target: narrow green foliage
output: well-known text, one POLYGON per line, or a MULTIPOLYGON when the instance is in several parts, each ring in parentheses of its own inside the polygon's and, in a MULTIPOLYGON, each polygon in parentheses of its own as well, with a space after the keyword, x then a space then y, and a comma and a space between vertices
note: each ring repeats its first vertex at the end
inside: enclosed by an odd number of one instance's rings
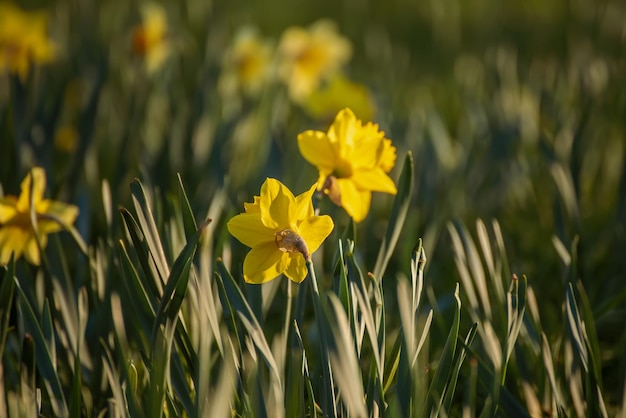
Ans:
MULTIPOLYGON (((602 393, 601 383, 598 378, 599 374, 599 359, 594 355, 591 341, 590 341, 585 320, 581 317, 577 302, 574 293, 574 288, 571 282, 566 289, 566 309, 568 328, 579 358, 585 371, 585 382, 587 398, 587 404, 586 406, 589 416, 598 417, 608 417, 602 393)), ((593 322, 593 317, 589 319, 593 322)))
MULTIPOLYGON (((35 347, 35 357, 38 371, 44 382, 48 394, 48 398, 55 416, 60 417, 65 417, 69 416, 69 410, 65 398, 64 391, 61 385, 54 360, 55 356, 50 350, 47 338, 42 330, 37 316, 34 311, 22 289, 18 283, 17 288, 17 292, 20 310, 24 323, 25 330, 32 336, 35 347)), ((44 310, 44 318, 48 315, 49 319, 49 309, 44 310)), ((49 322, 44 320, 44 323, 49 322)))
POLYGON ((179 199, 183 221, 185 235, 188 241, 191 240, 198 228, 195 219, 193 212, 185 191, 180 174, 177 174, 178 184, 178 191, 179 199))
MULTIPOLYGON (((450 331, 440 357, 439 363, 432 379, 432 383, 429 387, 425 410, 436 415, 440 414, 446 394, 447 390, 454 390, 454 386, 450 387, 450 375, 453 371, 455 361, 456 350, 456 346, 459 334, 461 303, 459 296, 459 288, 458 284, 454 294, 456 306, 450 331)), ((457 382, 453 381, 454 385, 457 382)))
POLYGON ((165 320, 172 320, 177 316, 186 293, 193 259, 201 236, 205 226, 198 229, 187 243, 184 249, 175 261, 167 281, 155 319, 152 335, 155 336, 156 328, 163 324, 165 320))
POLYGON ((16 283, 15 274, 15 261, 13 255, 8 265, 6 271, 0 270, 0 353, 4 353, 6 342, 10 329, 9 321, 13 304, 16 283))
POLYGON ((459 346, 456 352, 454 361, 449 379, 449 385, 447 387, 440 414, 445 416, 450 415, 453 403, 453 400, 461 368, 465 360, 467 353, 465 347, 470 347, 476 335, 478 323, 474 323, 468 332, 461 346, 459 346))
POLYGON ((330 344, 332 337, 324 310, 312 261, 307 261, 308 274, 306 279, 310 285, 316 325, 320 341, 320 366, 323 378, 322 385, 323 390, 320 398, 324 415, 333 417, 337 417, 337 402, 333 372, 329 356, 330 344))
POLYGON ((330 354, 330 358, 338 388, 340 395, 340 399, 344 405, 348 416, 361 417, 367 417, 364 400, 365 396, 358 361, 358 354, 355 350, 351 331, 346 314, 339 300, 331 294, 329 297, 329 301, 331 317, 329 322, 334 341, 334 349, 330 354))
POLYGON ((162 281, 169 276, 169 268, 159 236, 158 229, 152 211, 149 198, 148 198, 140 181, 136 179, 131 184, 131 191, 135 210, 138 218, 138 222, 141 227, 141 231, 145 239, 150 256, 150 259, 154 264, 162 281))
POLYGON ((389 217, 389 222, 385 236, 380 247, 373 272, 375 277, 380 278, 384 276, 387 266, 396 246, 398 240, 403 228, 410 204, 414 181, 414 169, 412 153, 409 151, 405 157, 404 162, 397 186, 398 191, 389 217))

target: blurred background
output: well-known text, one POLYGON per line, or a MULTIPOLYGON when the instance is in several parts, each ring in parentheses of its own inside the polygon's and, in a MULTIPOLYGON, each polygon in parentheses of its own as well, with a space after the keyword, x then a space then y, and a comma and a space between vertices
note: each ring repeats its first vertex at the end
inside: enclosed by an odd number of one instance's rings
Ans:
MULTIPOLYGON (((626 2, 615 0, 498 1, 486 0, 203 1, 195 0, 146 3, 119 1, 21 1, 19 9, 45 14, 45 33, 54 51, 39 61, 34 53, 26 75, 7 66, 0 66, 0 181, 5 194, 17 194, 24 175, 34 165, 47 169, 50 195, 81 207, 77 227, 89 243, 120 228, 115 216, 110 226, 102 209, 102 181, 111 186, 113 207, 130 204, 129 182, 136 177, 164 197, 176 191, 176 172, 180 172, 197 218, 204 218, 218 189, 228 193, 227 215, 238 214, 268 176, 279 178, 297 194, 305 190, 317 179, 317 171, 298 154, 296 135, 306 129, 327 130, 337 111, 350 106, 362 120, 378 123, 397 148, 397 163, 390 176, 396 180, 409 150, 415 162, 415 186, 410 210, 385 281, 394 290, 394 275, 408 274, 411 249, 422 236, 428 259, 426 279, 433 290, 431 304, 446 311, 458 276, 449 230, 464 229, 475 236, 477 219, 499 220, 512 272, 526 276, 537 297, 547 337, 563 333, 563 297, 567 282, 579 277, 589 296, 603 353, 604 375, 609 405, 620 402, 625 371, 626 241, 626 2), (321 46, 340 51, 312 69, 320 78, 308 92, 295 92, 285 68, 301 57, 291 52, 297 42, 286 35, 291 27, 309 33, 321 22, 321 46)), ((375 193, 369 217, 357 227, 359 258, 372 270, 394 197, 375 193)), ((216 256, 232 245, 223 224, 230 216, 224 216, 217 227, 216 256)), ((319 208, 332 214, 340 232, 349 224, 347 215, 323 200, 319 208)))

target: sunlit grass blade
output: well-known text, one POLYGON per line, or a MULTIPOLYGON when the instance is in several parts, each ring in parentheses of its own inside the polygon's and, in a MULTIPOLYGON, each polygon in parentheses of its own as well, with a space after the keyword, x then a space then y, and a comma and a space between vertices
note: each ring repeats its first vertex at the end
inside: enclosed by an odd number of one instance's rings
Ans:
POLYGON ((217 263, 218 271, 214 274, 218 285, 219 298, 221 302, 223 313, 230 331, 234 334, 234 338, 239 343, 235 344, 240 360, 243 356, 242 349, 244 334, 243 325, 240 323, 238 314, 237 314, 240 303, 229 296, 233 294, 237 293, 232 284, 234 280, 222 260, 218 260, 217 263))
POLYGON ((158 327, 163 323, 165 319, 173 320, 178 314, 187 290, 192 263, 201 236, 204 230, 205 224, 200 227, 193 235, 175 261, 167 281, 159 307, 156 314, 152 336, 156 331, 156 327, 158 327))
POLYGON ((402 334, 398 334, 398 335, 393 345, 385 362, 385 374, 383 380, 384 383, 383 392, 385 395, 389 391, 398 374, 399 367, 400 361, 400 355, 403 341, 402 334))
POLYGON ((308 274, 306 279, 310 285, 316 325, 320 341, 320 367, 322 370, 322 381, 323 393, 321 397, 322 409, 325 416, 337 417, 337 401, 333 374, 329 356, 330 342, 332 339, 332 334, 329 327, 326 315, 324 311, 320 294, 313 264, 311 260, 307 260, 307 264, 308 274))
POLYGON ((562 393, 557 381, 555 373, 554 364, 550 347, 546 335, 542 332, 542 353, 543 361, 546 372, 551 389, 555 404, 559 410, 566 407, 562 393))
POLYGON ((348 280, 345 263, 343 246, 344 248, 343 240, 338 240, 337 261, 335 265, 334 274, 335 279, 334 282, 334 293, 338 295, 340 301, 341 301, 345 311, 348 312, 351 324, 353 320, 352 315, 352 300, 348 285, 348 280))
POLYGON ((207 399, 207 408, 204 415, 199 416, 208 416, 218 418, 232 418, 232 409, 234 406, 234 392, 236 387, 237 377, 237 370, 235 362, 232 356, 233 350, 224 350, 225 356, 224 360, 221 365, 220 375, 214 388, 211 399, 207 399))
POLYGON ((384 238, 381 244, 373 272, 374 276, 380 280, 382 280, 389 261, 397 243, 405 221, 411 199, 414 181, 414 169, 412 153, 409 150, 405 158, 403 167, 398 181, 397 192, 389 218, 389 224, 384 238))
POLYGON ((157 300, 160 296, 164 285, 164 281, 167 276, 161 276, 155 266, 152 257, 146 238, 136 221, 129 211, 121 207, 120 212, 124 223, 129 234, 139 262, 143 271, 145 279, 144 285, 149 295, 149 300, 157 300))
POLYGON ((415 331, 414 316, 411 310, 410 293, 410 288, 406 280, 398 280, 397 293, 399 314, 402 328, 402 343, 399 349, 399 365, 396 389, 400 409, 402 417, 407 418, 413 416, 415 407, 412 401, 420 402, 420 399, 413 399, 413 395, 415 388, 415 371, 412 365, 412 361, 415 351, 415 331))
POLYGON ((5 346, 10 327, 9 323, 14 299, 16 281, 15 278, 15 263, 14 256, 11 256, 11 259, 6 267, 6 270, 0 268, 0 353, 4 353, 5 346))
POLYGON ((493 411, 501 409, 506 416, 525 418, 530 418, 528 411, 524 408, 510 391, 506 387, 499 384, 499 374, 497 378, 492 369, 488 366, 484 362, 471 347, 465 346, 465 349, 477 360, 478 380, 482 388, 488 393, 493 394, 486 401, 480 416, 485 416, 487 417, 495 415, 493 411), (498 400, 497 404, 493 404, 493 398, 494 394, 498 400))
POLYGON ((430 384, 424 413, 434 413, 438 415, 443 404, 447 389, 451 383, 450 379, 455 357, 457 341, 459 333, 461 304, 459 296, 459 287, 458 283, 454 295, 454 299, 456 304, 452 321, 451 328, 440 356, 439 363, 430 384))
MULTIPOLYGON (((278 418, 282 417, 284 405, 283 393, 284 387, 282 381, 282 374, 279 368, 268 344, 262 329, 255 316, 250 321, 245 313, 239 311, 239 316, 240 320, 246 329, 256 348, 259 352, 264 361, 268 367, 270 372, 270 383, 269 394, 274 397, 270 403, 273 407, 280 406, 280 412, 274 411, 275 416, 278 418)), ((262 372, 258 371, 258 377, 262 376, 262 372)))
MULTIPOLYGON (((136 388, 131 385, 127 388, 121 378, 115 367, 115 363, 107 343, 101 339, 100 344, 103 351, 102 364, 104 371, 113 395, 114 402, 110 412, 118 414, 116 416, 134 417, 141 418, 145 416, 144 411, 136 395, 136 388)), ((123 362, 122 368, 125 376, 129 376, 128 370, 123 362)))
POLYGON ((585 372, 587 407, 588 415, 594 417, 608 417, 602 393, 600 381, 598 380, 600 363, 598 364, 599 359, 594 355, 587 331, 586 323, 581 317, 577 302, 574 293, 573 283, 569 283, 566 292, 566 313, 571 336, 573 340, 585 372))
POLYGON ((76 350, 74 360, 74 377, 72 382, 72 386, 70 394, 70 416, 76 417, 81 415, 82 393, 83 387, 81 356, 84 334, 88 319, 88 309, 87 300, 88 296, 85 288, 81 288, 78 294, 77 303, 77 323, 76 342, 75 341, 76 350))
POLYGON ((333 349, 330 353, 330 358, 339 391, 340 391, 340 398, 345 405, 348 416, 365 417, 368 415, 366 410, 364 401, 365 397, 359 365, 357 359, 357 355, 351 336, 352 335, 346 314, 341 304, 335 296, 330 293, 329 298, 332 315, 329 322, 335 344, 333 349))
MULTIPOLYGON (((345 257, 348 265, 348 276, 351 284, 355 289, 353 293, 356 297, 355 301, 353 297, 352 303, 356 302, 359 309, 361 319, 365 325, 365 330, 368 336, 375 364, 376 373, 382 381, 383 371, 383 367, 380 352, 381 349, 378 344, 378 336, 373 314, 368 296, 369 291, 359 267, 354 258, 354 254, 351 250, 345 257)), ((362 343, 360 335, 354 334, 357 339, 357 347, 360 352, 362 343)))
MULTIPOLYGON (((123 281, 125 287, 127 291, 128 298, 134 302, 130 305, 136 314, 130 315, 130 319, 135 322, 135 329, 143 329, 142 335, 146 336, 151 335, 151 329, 155 313, 149 298, 141 282, 138 273, 132 263, 128 254, 124 243, 121 240, 118 244, 118 251, 123 281)), ((134 335, 138 339, 141 335, 134 335)))
POLYGON ((462 344, 456 352, 454 362, 451 371, 448 384, 443 402, 442 408, 445 413, 443 416, 450 415, 455 391, 459 378, 460 371, 466 357, 466 352, 465 347, 470 347, 476 335, 478 323, 474 323, 468 332, 462 344))
POLYGON ((590 359, 593 364, 593 370, 595 378, 600 390, 603 389, 601 367, 601 352, 596 329, 596 323, 589 299, 585 290, 581 282, 577 280, 576 287, 578 297, 576 301, 579 309, 581 318, 584 324, 587 343, 588 343, 590 359))
POLYGON ((517 276, 514 276, 511 285, 511 290, 507 296, 508 314, 509 312, 508 323, 508 330, 506 340, 506 350, 502 378, 502 382, 503 384, 506 372, 506 367, 516 344, 521 328, 524 322, 524 317, 526 302, 527 280, 525 276, 522 276, 521 283, 517 276))
POLYGON ((304 416, 306 407, 305 402, 305 381, 308 373, 307 371, 306 358, 297 323, 294 320, 291 324, 293 328, 293 332, 289 333, 290 337, 290 341, 287 346, 286 367, 285 390, 286 388, 285 399, 285 417, 304 416))
POLYGON ((162 245, 159 239, 158 229, 151 209, 149 200, 140 181, 136 178, 131 184, 131 193, 133 198, 133 202, 140 226, 146 241, 148 249, 161 278, 165 278, 169 276, 169 268, 162 245))
POLYGON ((178 184, 178 189, 179 201, 181 209, 184 228, 186 239, 190 240, 193 235, 198 229, 193 212, 183 185, 182 180, 180 173, 177 174, 178 184))
POLYGON ((148 365, 149 375, 148 395, 146 399, 147 404, 146 407, 147 416, 158 418, 163 415, 166 396, 168 389, 168 378, 170 369, 172 346, 177 322, 168 319, 163 330, 159 328, 155 339, 153 339, 150 361, 148 365))
POLYGON ((54 362, 54 358, 49 350, 47 340, 44 334, 37 318, 29 302, 20 285, 18 283, 17 291, 20 309, 26 331, 32 336, 35 343, 35 352, 37 365, 37 369, 44 382, 54 414, 58 417, 65 417, 69 416, 69 412, 65 398, 64 392, 57 374, 54 362))

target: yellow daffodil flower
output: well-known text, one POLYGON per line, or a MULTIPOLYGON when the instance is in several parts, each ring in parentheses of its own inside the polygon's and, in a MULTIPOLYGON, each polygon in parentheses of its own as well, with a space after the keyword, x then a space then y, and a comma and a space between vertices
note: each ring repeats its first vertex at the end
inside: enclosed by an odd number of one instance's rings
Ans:
POLYGON ((234 39, 233 44, 224 54, 222 75, 220 79, 219 86, 222 93, 226 96, 231 96, 241 93, 249 95, 257 95, 271 76, 272 49, 270 44, 262 39, 254 28, 248 27, 244 27, 238 31, 234 39))
POLYGON ((46 178, 45 171, 41 168, 34 168, 21 183, 21 192, 19 196, 7 196, 0 199, 0 265, 9 263, 12 252, 17 260, 23 253, 28 262, 35 265, 40 265, 40 252, 37 237, 42 247, 46 247, 48 234, 60 231, 67 225, 73 224, 78 215, 78 207, 50 200, 44 199, 44 193, 46 185, 46 178), (32 225, 30 216, 31 208, 35 211, 36 229, 32 225))
POLYGON ((312 25, 308 30, 301 27, 293 27, 286 29, 281 38, 278 52, 281 60, 279 71, 279 75, 288 87, 290 97, 294 102, 303 103, 312 92, 316 90, 322 81, 336 74, 351 57, 352 49, 350 42, 344 37, 338 34, 336 27, 330 20, 320 20, 312 25))
POLYGON ((378 125, 372 123, 362 124, 350 109, 343 109, 337 115, 327 133, 309 130, 298 135, 298 144, 301 153, 306 160, 317 167, 319 172, 318 189, 323 191, 337 205, 343 207, 356 223, 365 218, 369 210, 372 191, 396 194, 397 190, 394 181, 386 174, 394 167, 396 156, 396 149, 385 136, 384 132, 378 130, 378 125))
POLYGON ((42 12, 26 12, 11 4, 2 2, 0 6, 0 72, 7 71, 17 74, 22 81, 26 80, 32 63, 42 64, 51 61, 55 55, 55 45, 47 37, 47 15, 42 12))
POLYGON ((132 47, 135 54, 144 58, 147 72, 152 73, 159 69, 170 54, 171 47, 168 35, 168 28, 166 12, 160 5, 153 3, 146 3, 141 9, 142 23, 134 28, 132 35, 132 47))
POLYGON ((306 101, 306 111, 313 117, 317 119, 330 119, 338 113, 342 109, 347 107, 351 109, 357 117, 367 120, 371 120, 375 111, 375 107, 369 91, 366 86, 352 82, 343 75, 337 75, 330 80, 325 86, 313 92, 306 101))
POLYGON ((237 239, 251 249, 245 258, 243 268, 245 282, 257 284, 265 283, 283 274, 293 281, 299 283, 303 281, 307 274, 306 262, 332 231, 334 225, 330 216, 315 216, 312 201, 312 196, 316 188, 315 184, 310 190, 295 197, 289 189, 276 179, 269 178, 262 184, 260 196, 255 196, 253 203, 244 203, 245 213, 234 216, 227 224, 229 232, 237 239))

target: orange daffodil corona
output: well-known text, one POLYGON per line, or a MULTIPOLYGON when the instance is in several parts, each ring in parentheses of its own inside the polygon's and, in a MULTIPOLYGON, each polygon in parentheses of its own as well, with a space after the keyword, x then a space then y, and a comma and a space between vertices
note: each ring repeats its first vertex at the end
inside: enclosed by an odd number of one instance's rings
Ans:
POLYGON ((132 38, 132 47, 135 54, 145 59, 145 66, 148 73, 154 73, 162 66, 168 57, 171 51, 171 45, 168 35, 168 25, 166 12, 163 7, 155 3, 147 3, 142 6, 141 11, 142 23, 138 25, 133 29, 132 38))
POLYGON ((317 167, 319 172, 318 189, 324 192, 337 205, 343 207, 356 223, 365 218, 369 210, 372 191, 397 194, 397 189, 393 180, 387 174, 395 166, 396 150, 384 133, 378 129, 378 125, 371 123, 362 124, 350 109, 343 109, 337 115, 327 133, 311 130, 298 134, 298 143, 300 151, 306 160, 317 167))
POLYGON ((16 259, 23 254, 28 262, 35 265, 39 265, 41 260, 39 245, 46 247, 48 235, 63 230, 64 226, 73 224, 78 215, 78 207, 45 199, 44 194, 46 186, 46 178, 45 171, 41 168, 34 168, 21 183, 21 192, 19 196, 6 196, 0 199, 0 265, 7 264, 13 253, 16 259), (36 230, 31 221, 31 210, 35 212, 36 230))
POLYGON ((243 268, 245 282, 258 284, 267 282, 283 274, 293 281, 299 283, 303 281, 308 273, 306 263, 334 228, 333 220, 328 216, 315 216, 312 202, 312 196, 317 186, 315 185, 305 192, 295 197, 289 189, 276 179, 269 178, 262 184, 260 196, 255 196, 253 203, 244 203, 245 213, 234 216, 227 224, 229 232, 237 239, 252 250, 245 257, 243 268))

